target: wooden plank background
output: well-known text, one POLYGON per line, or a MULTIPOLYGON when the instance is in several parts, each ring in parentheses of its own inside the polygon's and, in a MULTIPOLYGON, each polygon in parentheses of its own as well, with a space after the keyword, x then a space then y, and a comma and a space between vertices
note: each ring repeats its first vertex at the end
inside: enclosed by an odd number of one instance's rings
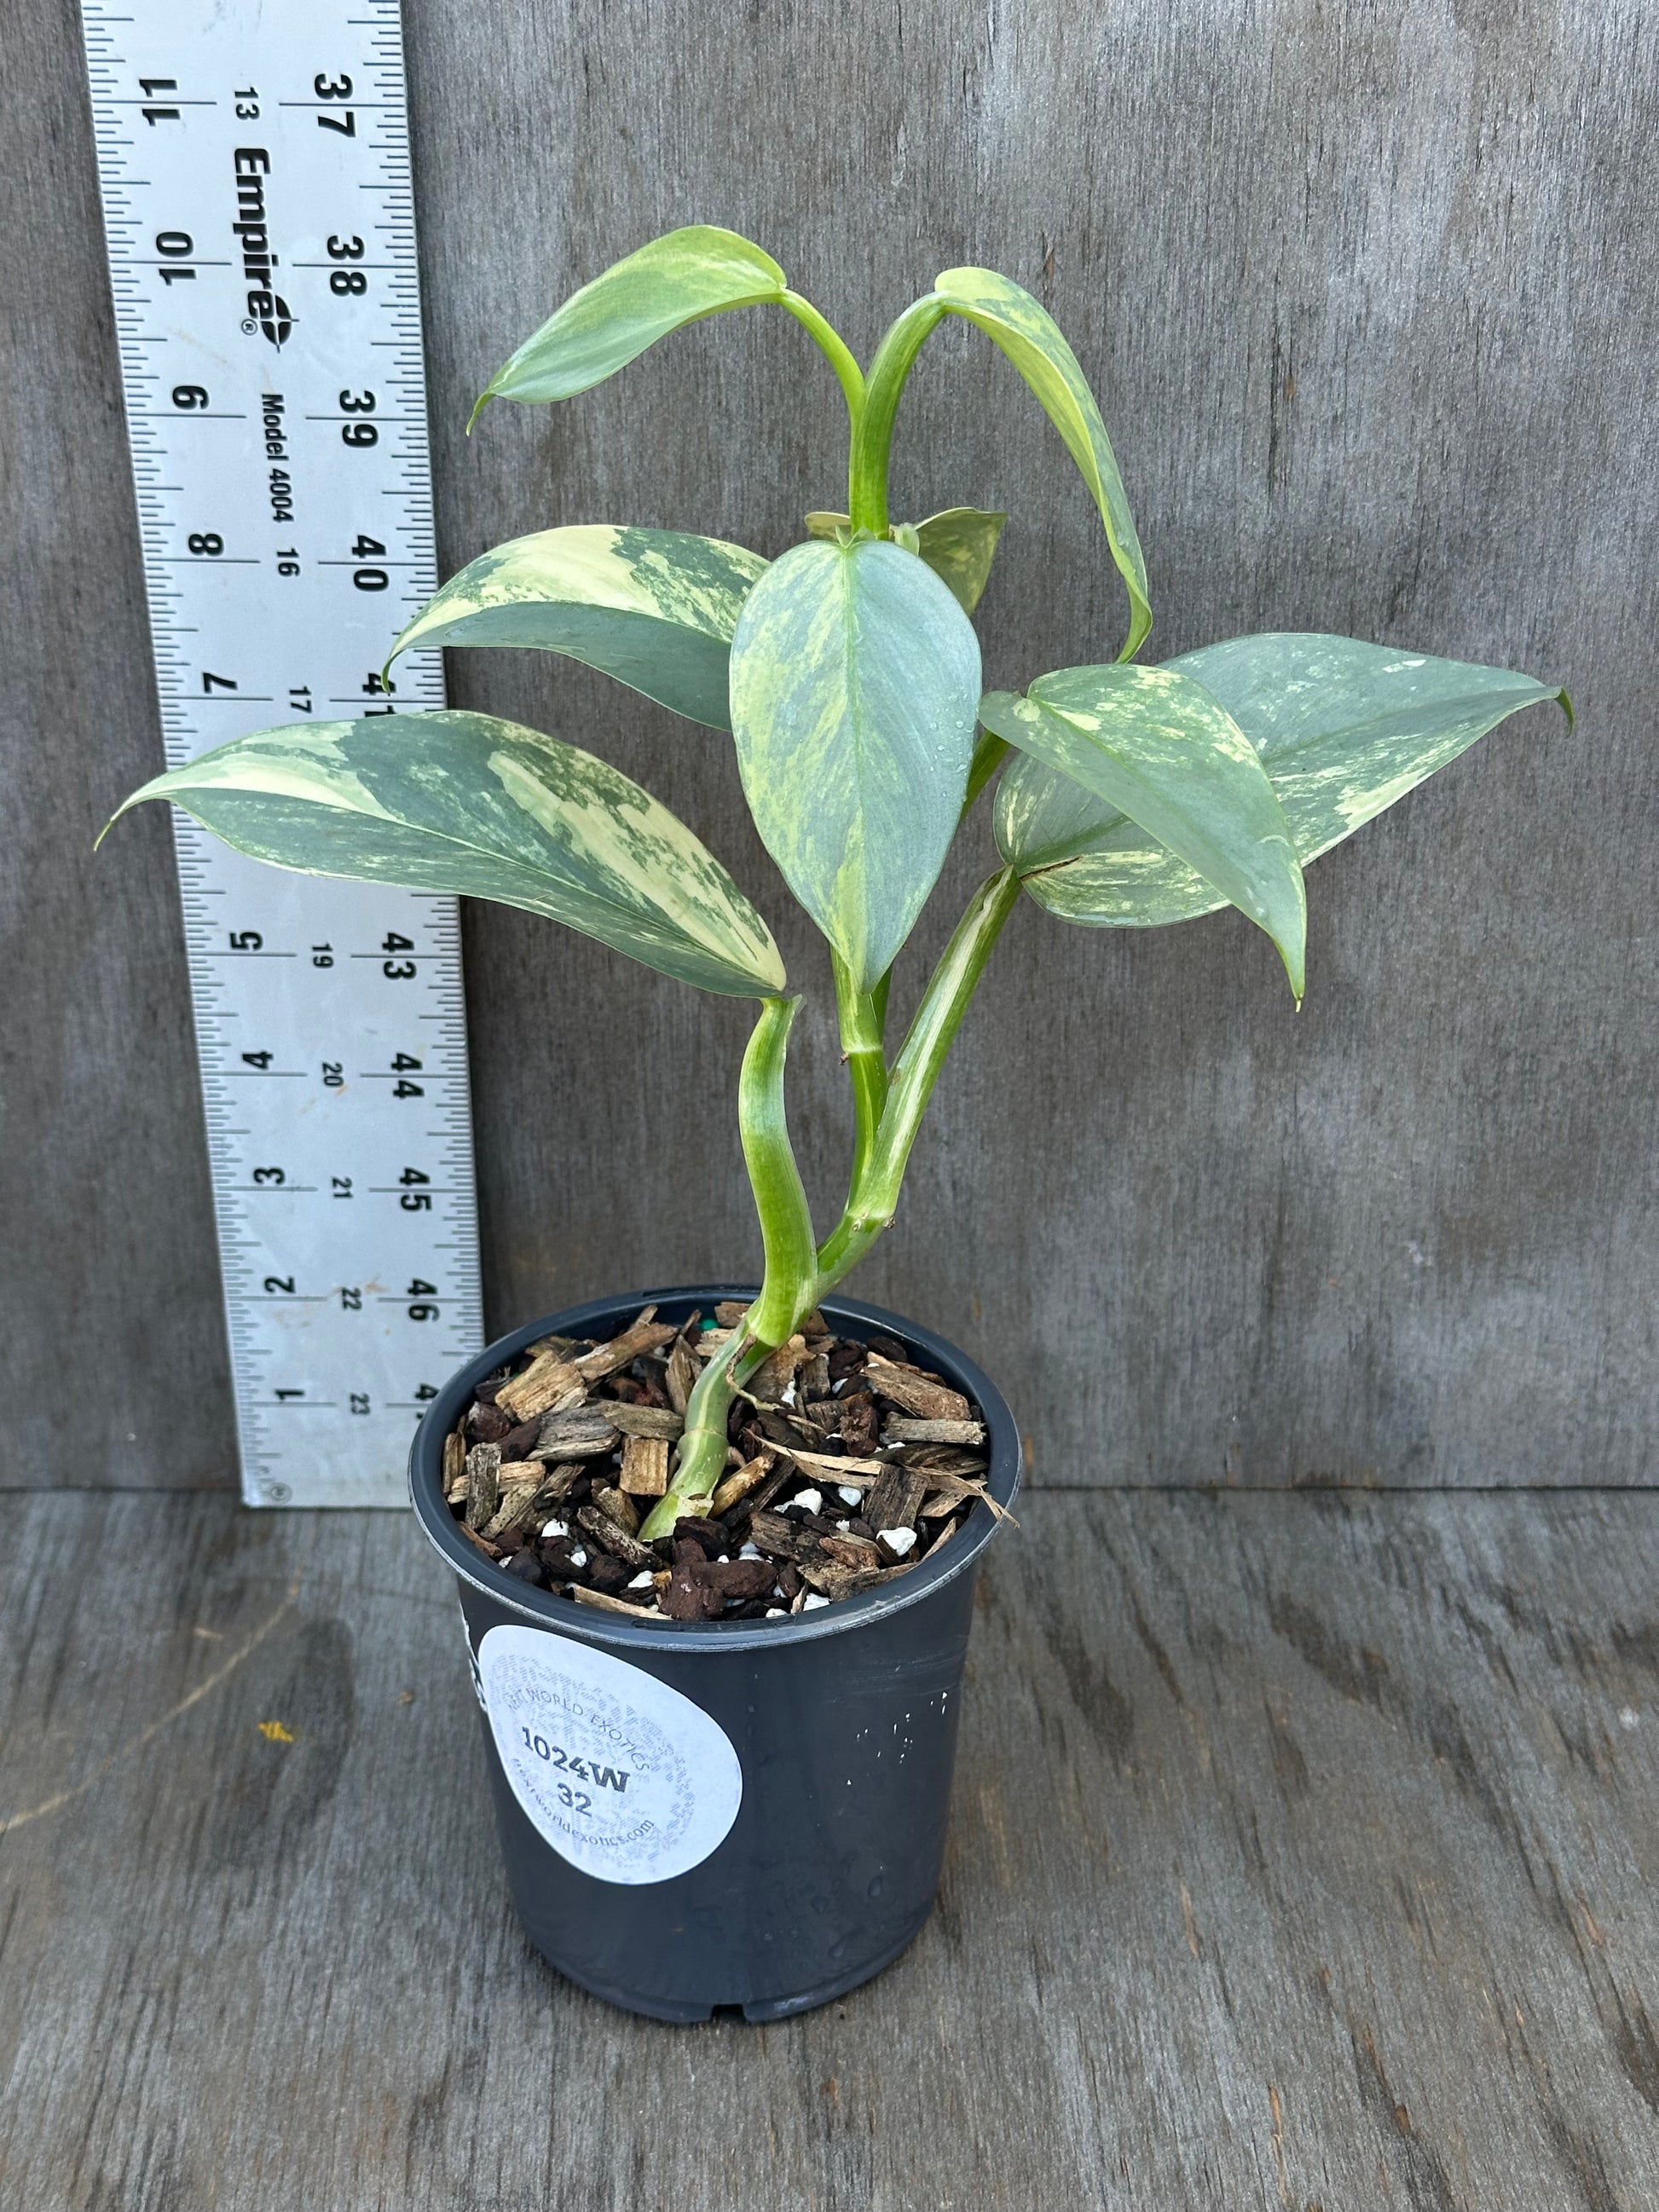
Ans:
MULTIPOLYGON (((1004 268, 1051 306, 1101 391, 1150 557, 1160 655, 1248 629, 1324 628, 1533 670, 1572 688, 1579 731, 1536 710, 1311 873, 1310 998, 1294 1017, 1265 939, 1233 915, 1149 936, 1072 932, 1028 908, 1008 933, 917 1154, 898 1231, 857 1285, 939 1326, 1009 1376, 1043 1483, 1633 1484, 1651 1477, 1655 1419, 1654 959, 1656 328, 1650 172, 1659 24, 1638 0, 1264 0, 1070 9, 872 0, 713 10, 694 0, 422 0, 408 28, 444 567, 529 527, 589 518, 713 530, 775 554, 839 488, 838 397, 801 333, 781 317, 734 316, 683 335, 611 386, 556 412, 495 409, 469 443, 460 428, 483 377, 562 294, 661 228, 707 218, 757 235, 866 353, 889 315, 955 261, 1004 268)), ((0 1210, 9 1249, 0 1354, 12 1439, 0 1482, 205 1486, 232 1480, 233 1437, 167 826, 152 813, 93 862, 96 827, 160 757, 76 22, 71 0, 3 0, 0 638, 7 769, 0 1210)), ((475 909, 466 932, 489 1316, 494 1326, 630 1281, 696 1279, 753 1264, 731 1102, 744 1017, 527 918, 475 909)), ((958 329, 930 347, 902 415, 896 513, 969 499, 1013 511, 981 628, 993 684, 1109 652, 1121 614, 1097 522, 1051 430, 989 346, 958 329)), ((744 817, 728 748, 597 679, 537 656, 455 660, 452 696, 587 742, 649 784, 713 843, 770 912, 797 974, 826 980, 744 817)), ((847 1134, 823 989, 795 1054, 795 1121, 811 1188, 828 1208, 847 1134)), ((976 824, 917 935, 926 955, 988 859, 976 824)))
POLYGON ((1652 1816, 1659 1777, 1659 1504, 1649 1495, 1301 1497, 1043 1493, 988 1553, 969 1663, 945 1881, 936 1914, 900 1962, 843 2001, 783 2024, 673 2028, 616 2012, 548 1971, 516 1927, 506 1893, 451 1577, 406 1517, 246 1515, 222 1497, 19 1498, 0 1573, 0 2178, 17 2212, 1649 2212, 1659 2199, 1659 1828, 1652 1816))

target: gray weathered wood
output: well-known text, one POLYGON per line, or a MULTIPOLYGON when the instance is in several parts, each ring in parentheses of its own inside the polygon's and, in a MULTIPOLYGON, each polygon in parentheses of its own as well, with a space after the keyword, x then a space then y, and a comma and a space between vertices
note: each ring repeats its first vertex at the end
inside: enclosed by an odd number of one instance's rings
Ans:
POLYGON ((506 1905, 452 1588, 407 1520, 239 1514, 226 1499, 20 1500, 0 1577, 0 2160, 7 2201, 38 2212, 464 2212, 776 2209, 1245 2212, 1405 2204, 1423 2212, 1643 2212, 1659 2197, 1659 2048, 1650 2008, 1659 1963, 1659 1502, 1650 1497, 1210 1498, 1156 1492, 1029 1498, 1023 1529, 994 1546, 974 1642, 945 1894, 912 1952, 872 1986, 797 2023, 676 2030, 624 2017, 562 1983, 531 1954, 506 1905))
MULTIPOLYGON (((1038 1480, 1482 1484, 1650 1479, 1656 1414, 1651 972, 1655 721, 1656 242, 1648 205, 1656 29, 1638 0, 1409 0, 1391 12, 1178 3, 1163 12, 807 6, 739 19, 687 0, 429 1, 409 23, 444 565, 541 522, 611 518, 716 531, 773 553, 841 490, 836 393, 799 330, 780 317, 731 316, 686 332, 610 386, 556 411, 494 408, 469 443, 459 433, 478 384, 546 305, 653 231, 696 216, 752 230, 866 353, 887 314, 954 260, 1006 267, 1051 305, 1102 390, 1151 561, 1161 653, 1248 628, 1330 628, 1534 669, 1572 686, 1579 734, 1536 713, 1311 872, 1310 998, 1293 1017, 1265 939, 1231 915, 1143 938, 1072 932, 1028 909, 1008 933, 917 1154, 898 1230, 860 1284, 1018 1372, 1038 1480)), ((94 826, 157 757, 73 8, 9 6, 3 450, 10 533, 0 623, 12 755, 3 1216, 37 1255, 0 1326, 5 1394, 30 1467, 105 1463, 132 1483, 204 1482, 228 1469, 230 1442, 175 908, 161 823, 141 818, 94 865, 94 826), (93 1405, 58 1388, 77 1330, 107 1385, 93 1405)), ((731 1273, 755 1262, 730 1104, 745 1018, 526 918, 476 910, 466 927, 489 1311, 496 1325, 619 1285, 731 1273)), ((1055 439, 1000 358, 964 329, 937 340, 904 406, 896 512, 970 499, 1013 510, 981 622, 994 684, 1109 650, 1121 614, 1097 523, 1055 439)), ((808 1184, 827 1209, 847 1134, 822 964, 744 819, 729 747, 615 688, 537 655, 455 655, 453 696, 595 744, 686 817, 764 904, 813 1003, 791 1061, 808 1184)), ((918 936, 933 947, 988 854, 976 824, 918 936)))

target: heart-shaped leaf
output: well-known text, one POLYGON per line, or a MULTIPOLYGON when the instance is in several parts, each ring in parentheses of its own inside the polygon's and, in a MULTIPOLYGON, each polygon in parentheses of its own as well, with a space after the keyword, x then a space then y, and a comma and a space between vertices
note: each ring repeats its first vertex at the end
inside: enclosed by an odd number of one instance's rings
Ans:
MULTIPOLYGON (((1007 520, 1006 514, 960 507, 944 510, 914 526, 901 526, 893 534, 896 541, 904 531, 915 537, 915 550, 950 587, 965 613, 972 614, 985 590, 1000 535, 1007 520)), ((850 516, 835 511, 811 511, 805 518, 810 538, 831 540, 851 529, 850 516)))
POLYGON ((473 419, 492 397, 538 404, 571 397, 608 378, 664 337, 692 322, 726 310, 781 299, 788 288, 783 271, 768 254, 734 232, 701 224, 669 232, 622 259, 572 295, 497 371, 474 408, 473 419))
MULTIPOLYGON (((1225 706, 1261 756, 1304 866, 1414 788, 1514 713, 1547 699, 1569 706, 1565 693, 1522 674, 1318 634, 1276 633, 1232 640, 1182 656, 1165 665, 1200 683, 1225 706)), ((1018 763, 999 785, 995 817, 997 843, 1036 902, 1061 918, 1091 927, 1156 927, 1211 912, 1222 902, 1211 884, 1118 809, 1031 758, 1018 763)))
POLYGON ((872 990, 903 943, 933 884, 958 821, 972 751, 981 659, 973 629, 949 590, 922 561, 893 544, 870 538, 844 544, 808 543, 785 552, 753 588, 740 616, 730 663, 732 726, 744 792, 761 836, 795 895, 845 963, 858 991, 872 990))
POLYGON ((1223 706, 1193 678, 1170 667, 1144 668, 1120 665, 1061 670, 1037 679, 1025 696, 988 694, 979 710, 984 726, 1011 744, 1129 817, 1261 927, 1274 941, 1298 1000, 1304 990, 1306 914, 1300 866, 1285 819, 1264 768, 1249 738, 1223 706))
POLYGON ((769 929, 726 871, 689 829, 641 787, 595 756, 526 727, 478 713, 439 712, 276 728, 234 740, 147 783, 120 811, 152 798, 168 798, 227 842, 251 857, 296 871, 483 898, 547 915, 674 977, 726 995, 765 996, 784 988, 784 968, 769 929))
POLYGON ((561 653, 588 664, 699 723, 728 729, 727 672, 731 641, 744 598, 768 563, 743 547, 691 534, 601 525, 559 528, 510 541, 477 558, 451 580, 400 635, 391 658, 415 646, 519 646, 561 653))
POLYGON ((1131 625, 1120 658, 1130 659, 1150 631, 1152 618, 1145 563, 1121 478, 1097 405, 1074 354, 1053 318, 1023 288, 992 270, 966 266, 945 270, 935 281, 934 292, 949 311, 964 317, 988 334, 1015 366, 1057 428, 1098 506, 1113 557, 1127 586, 1131 602, 1131 625))

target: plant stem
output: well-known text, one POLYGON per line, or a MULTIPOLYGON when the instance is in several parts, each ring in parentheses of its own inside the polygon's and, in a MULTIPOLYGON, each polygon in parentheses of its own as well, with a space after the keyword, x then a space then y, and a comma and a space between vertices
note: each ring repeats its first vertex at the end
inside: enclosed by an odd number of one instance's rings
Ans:
POLYGON ((795 1161, 787 1131, 784 1084, 788 1036, 802 999, 774 997, 764 1000, 744 1060, 739 1085, 739 1124, 743 1148, 762 1232, 764 1254, 763 1287, 746 1316, 745 1334, 769 1352, 785 1342, 811 1304, 816 1275, 816 1244, 808 1201, 795 1161))
POLYGON ((890 970, 870 994, 857 992, 851 972, 837 955, 832 954, 840 1039, 843 1058, 848 1066, 854 1107, 854 1140, 850 1182, 856 1186, 867 1165, 887 1096, 888 1074, 884 1041, 886 989, 890 970))
POLYGON ((816 1249, 810 1210, 788 1137, 784 1090, 787 1042, 800 998, 765 997, 744 1055, 738 1089, 739 1126, 744 1152, 762 1232, 765 1261, 763 1287, 739 1329, 706 1366, 690 1394, 672 1484, 647 1519, 641 1533, 648 1541, 670 1532, 681 1514, 704 1512, 725 1468, 729 1412, 736 1390, 773 1351, 784 1343, 811 1310, 817 1295, 816 1249))
POLYGON ((780 303, 807 330, 829 361, 841 385, 850 414, 855 423, 863 410, 866 396, 865 379, 854 356, 822 313, 803 296, 790 289, 782 295, 780 303))
POLYGON ((981 728, 976 736, 960 819, 965 821, 982 791, 1010 749, 1007 742, 981 728))
POLYGON ((784 292, 781 303, 811 335, 832 367, 842 390, 849 416, 849 477, 866 402, 865 377, 854 355, 825 317, 808 300, 791 290, 784 292))
POLYGON ((889 528, 887 495, 890 447, 899 398, 922 343, 947 312, 944 302, 929 295, 914 303, 892 323, 872 361, 861 411, 854 422, 849 474, 848 506, 852 526, 882 536, 889 528))
MULTIPOLYGON (((854 1176, 842 1219, 824 1243, 814 1249, 809 1208, 788 1138, 783 1092, 787 1045, 799 999, 765 998, 745 1054, 739 1085, 739 1127, 765 1249, 765 1280, 742 1326, 705 1367, 690 1395, 672 1482, 641 1529, 647 1542, 672 1532, 679 1516, 706 1511, 726 1465, 728 1416, 735 1397, 771 1352, 785 1343, 819 1300, 862 1259, 892 1220, 909 1153, 944 1063, 1002 928, 1018 897, 1019 878, 1011 866, 989 878, 976 891, 937 965, 887 1082, 885 1100, 854 1176)), ((855 1021, 880 1027, 876 994, 845 994, 855 1021)))
POLYGON ((864 1174, 854 1183, 840 1223, 817 1251, 817 1296, 834 1285, 860 1261, 893 1218, 909 1154, 936 1082, 998 938, 1018 897, 1018 878, 1013 868, 1005 868, 988 878, 975 893, 937 965, 890 1076, 887 1101, 864 1174))

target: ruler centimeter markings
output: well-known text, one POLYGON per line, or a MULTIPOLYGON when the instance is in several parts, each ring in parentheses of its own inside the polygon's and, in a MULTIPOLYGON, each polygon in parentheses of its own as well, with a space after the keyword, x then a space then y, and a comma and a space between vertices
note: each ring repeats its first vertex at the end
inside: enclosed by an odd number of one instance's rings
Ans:
MULTIPOLYGON (((443 706, 441 661, 426 655, 384 690, 379 672, 394 635, 436 583, 399 0, 82 0, 98 162, 166 754, 170 766, 261 726, 443 706)), ((452 899, 291 874, 246 860, 175 812, 176 842, 246 1500, 268 1506, 401 1504, 411 1425, 449 1371, 483 1340, 457 908, 452 899)))

